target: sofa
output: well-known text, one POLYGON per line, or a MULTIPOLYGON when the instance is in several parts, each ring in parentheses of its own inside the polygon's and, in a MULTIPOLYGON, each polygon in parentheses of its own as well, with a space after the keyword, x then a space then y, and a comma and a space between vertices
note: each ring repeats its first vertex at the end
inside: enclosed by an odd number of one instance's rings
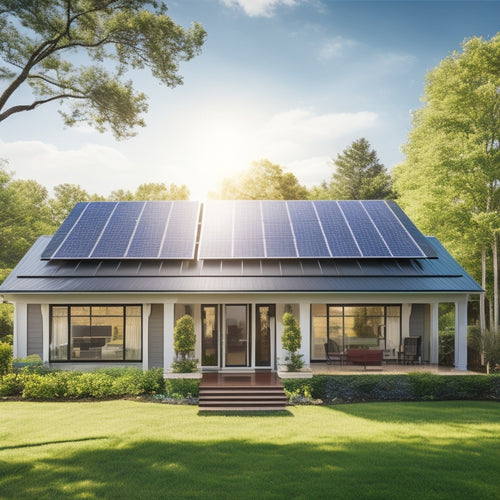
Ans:
POLYGON ((357 364, 364 365, 365 369, 368 365, 373 366, 382 366, 383 352, 382 350, 362 349, 347 349, 346 356, 346 364, 357 364))

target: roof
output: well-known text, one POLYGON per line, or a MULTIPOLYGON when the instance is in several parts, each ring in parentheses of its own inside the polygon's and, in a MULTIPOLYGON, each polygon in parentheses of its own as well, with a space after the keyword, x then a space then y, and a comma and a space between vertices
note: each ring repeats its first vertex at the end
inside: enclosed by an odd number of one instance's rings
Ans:
POLYGON ((274 292, 445 292, 480 293, 482 289, 453 258, 435 238, 427 236, 426 241, 437 258, 375 259, 337 259, 333 258, 299 259, 201 259, 197 260, 163 259, 150 260, 144 259, 125 260, 121 259, 41 260, 42 254, 51 240, 51 236, 41 236, 0 287, 0 294, 42 293, 114 292, 165 293, 274 292))

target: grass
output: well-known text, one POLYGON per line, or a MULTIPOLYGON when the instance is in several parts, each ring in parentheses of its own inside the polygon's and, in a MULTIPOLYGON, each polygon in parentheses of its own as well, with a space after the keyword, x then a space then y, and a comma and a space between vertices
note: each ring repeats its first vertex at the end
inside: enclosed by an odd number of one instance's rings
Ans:
POLYGON ((0 402, 0 498, 79 498, 86 499, 109 498, 179 498, 256 499, 279 498, 313 499, 320 498, 350 499, 357 498, 384 499, 500 499, 500 408, 497 402, 381 403, 292 408, 286 414, 258 415, 199 415, 197 406, 174 406, 118 400, 92 403, 54 403, 0 402))

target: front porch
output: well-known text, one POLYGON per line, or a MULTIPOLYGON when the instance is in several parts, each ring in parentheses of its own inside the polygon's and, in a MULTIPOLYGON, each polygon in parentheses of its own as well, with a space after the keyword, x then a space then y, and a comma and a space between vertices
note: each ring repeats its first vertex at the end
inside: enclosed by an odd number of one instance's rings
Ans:
POLYGON ((431 373, 437 375, 480 375, 480 373, 467 370, 458 370, 453 367, 427 363, 408 365, 389 363, 384 363, 380 366, 369 366, 365 369, 363 366, 346 364, 341 365, 339 364, 332 365, 325 362, 315 362, 310 364, 313 375, 351 375, 374 374, 385 374, 389 375, 406 374, 416 372, 425 373, 431 373))

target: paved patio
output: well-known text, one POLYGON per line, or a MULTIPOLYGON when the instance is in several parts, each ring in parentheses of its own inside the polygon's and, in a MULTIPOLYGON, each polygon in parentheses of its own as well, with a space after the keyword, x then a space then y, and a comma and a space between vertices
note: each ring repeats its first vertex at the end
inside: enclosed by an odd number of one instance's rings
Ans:
POLYGON ((469 374, 480 375, 480 373, 471 371, 462 371, 456 370, 452 367, 442 366, 427 363, 411 365, 403 365, 392 363, 382 364, 382 366, 369 366, 365 369, 364 367, 359 365, 337 364, 330 365, 325 362, 312 362, 311 367, 314 375, 327 374, 406 374, 412 372, 428 372, 441 375, 462 375, 469 374))

